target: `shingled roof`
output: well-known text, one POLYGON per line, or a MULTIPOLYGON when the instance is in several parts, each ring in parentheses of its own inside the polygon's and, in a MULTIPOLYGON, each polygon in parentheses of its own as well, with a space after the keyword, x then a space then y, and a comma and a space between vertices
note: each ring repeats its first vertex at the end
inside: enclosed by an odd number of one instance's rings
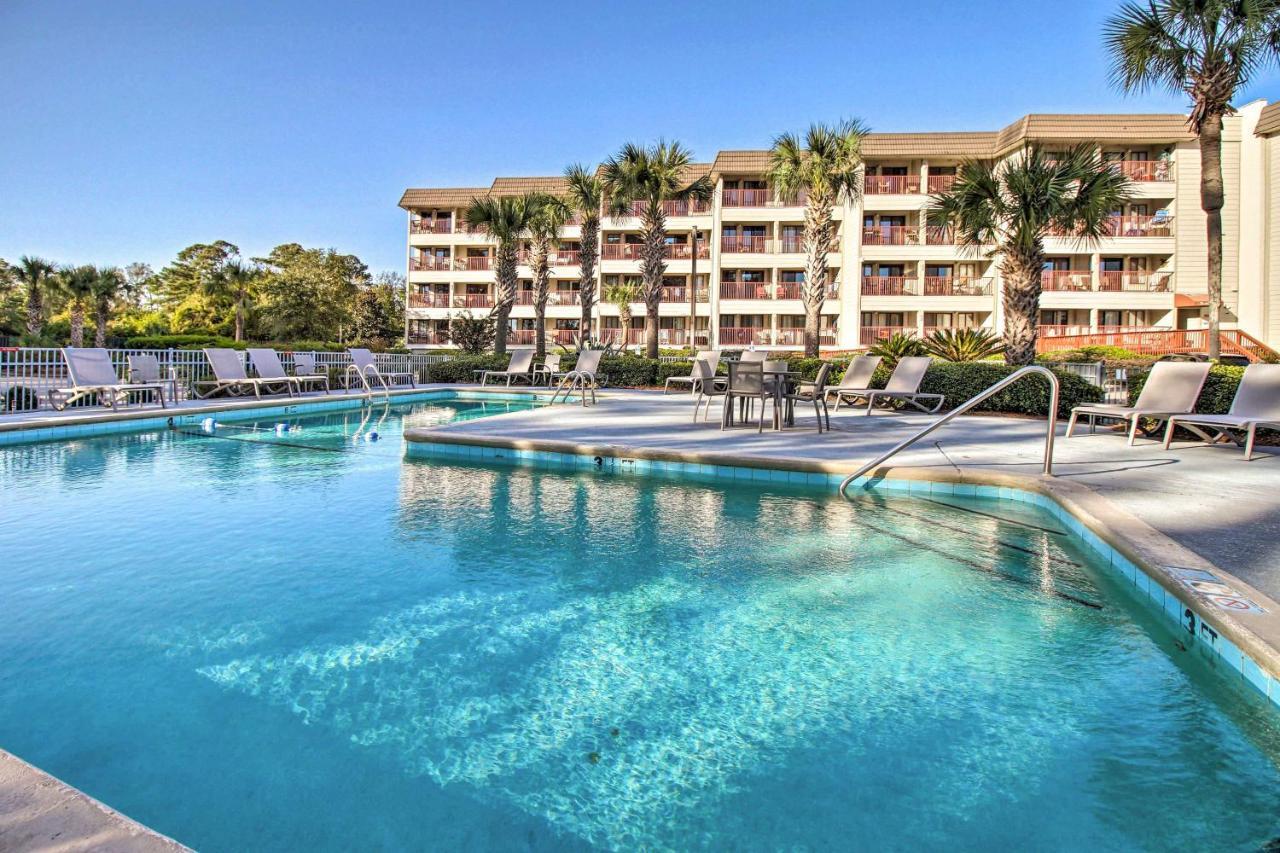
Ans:
POLYGON ((1270 136, 1280 133, 1280 101, 1268 105, 1261 111, 1257 125, 1254 133, 1259 136, 1270 136))
POLYGON ((560 176, 546 176, 544 177, 499 177, 495 179, 489 190, 490 194, 499 196, 514 195, 530 192, 563 193, 567 188, 567 180, 560 176))
POLYGON ((486 187, 472 188, 410 188, 405 191, 398 205, 405 209, 413 209, 425 207, 461 207, 470 204, 471 199, 488 193, 490 189, 486 187))
POLYGON ((1045 140, 1076 142, 1117 140, 1151 142, 1166 142, 1194 138, 1188 129, 1186 117, 1179 114, 1094 115, 1070 114, 1030 114, 1014 122, 999 132, 992 155, 1004 154, 1028 141, 1045 140))

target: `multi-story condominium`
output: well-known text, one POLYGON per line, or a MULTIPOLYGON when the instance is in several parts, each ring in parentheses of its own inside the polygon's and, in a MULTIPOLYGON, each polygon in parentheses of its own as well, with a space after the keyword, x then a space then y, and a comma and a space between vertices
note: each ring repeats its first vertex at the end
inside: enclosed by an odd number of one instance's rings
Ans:
MULTIPOLYGON (((830 286, 821 315, 821 346, 854 350, 900 330, 924 334, 939 328, 1003 328, 998 257, 957 245, 951 230, 926 222, 930 194, 947 189, 964 159, 1002 160, 1032 141, 1047 151, 1087 141, 1133 181, 1132 200, 1114 213, 1108 235, 1090 245, 1066 235, 1048 237, 1040 320, 1045 347, 1056 337, 1126 330, 1203 329, 1207 299, 1205 218, 1199 199, 1200 152, 1183 115, 1030 115, 994 132, 872 133, 864 141, 865 178, 861 197, 836 209, 839 236, 829 255, 830 286)), ((783 202, 768 185, 768 150, 733 150, 694 168, 716 182, 710 204, 668 204, 668 265, 660 314, 661 345, 794 348, 802 346, 803 201, 783 202)), ((1227 118, 1224 136, 1224 328, 1237 328, 1274 346, 1280 343, 1280 105, 1258 101, 1227 118)), ((399 204, 408 214, 407 342, 414 347, 447 346, 447 318, 465 309, 485 314, 494 302, 493 242, 464 221, 465 208, 475 196, 563 190, 559 177, 498 178, 488 187, 407 189, 399 204)), ((554 257, 547 319, 548 341, 570 344, 580 333, 578 228, 570 224, 554 257)), ((603 218, 599 284, 638 280, 639 219, 603 218)), ((618 308, 604 301, 595 309, 591 334, 600 339, 642 344, 644 308, 636 303, 630 328, 622 329, 618 308)), ((533 343, 534 331, 530 268, 522 262, 509 342, 533 343)))

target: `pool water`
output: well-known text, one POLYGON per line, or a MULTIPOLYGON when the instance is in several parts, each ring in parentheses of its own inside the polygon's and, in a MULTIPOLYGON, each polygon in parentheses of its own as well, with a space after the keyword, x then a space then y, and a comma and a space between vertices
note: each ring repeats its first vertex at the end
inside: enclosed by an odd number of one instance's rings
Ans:
POLYGON ((1053 519, 1027 506, 998 501, 865 498, 853 503, 802 489, 439 463, 403 458, 401 427, 500 413, 520 405, 449 402, 304 418, 280 436, 269 423, 127 435, 0 449, 0 745, 131 816, 200 850, 826 849, 1255 850, 1280 834, 1280 728, 1265 702, 1226 680, 1090 561, 1053 519))

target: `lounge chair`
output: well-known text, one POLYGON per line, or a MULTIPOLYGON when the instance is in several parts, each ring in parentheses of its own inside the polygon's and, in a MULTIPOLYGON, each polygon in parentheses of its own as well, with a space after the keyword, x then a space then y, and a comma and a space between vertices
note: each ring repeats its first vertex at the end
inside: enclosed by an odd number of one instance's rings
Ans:
POLYGON ((864 388, 860 389, 846 388, 841 390, 841 397, 863 398, 867 400, 866 414, 870 415, 878 401, 901 401, 925 413, 933 414, 940 410, 945 401, 945 396, 941 394, 919 392, 919 388, 931 363, 932 359, 926 356, 902 357, 895 367, 884 389, 864 388), (931 401, 933 406, 927 406, 924 401, 931 401))
POLYGON ((1207 442, 1211 444, 1230 437, 1229 430, 1243 430, 1246 435, 1244 446, 1245 460, 1252 461, 1256 431, 1259 426, 1280 429, 1280 364, 1251 364, 1245 369, 1228 414, 1224 415, 1199 414, 1173 415, 1169 417, 1164 439, 1164 448, 1168 450, 1176 426, 1183 426, 1199 434, 1207 442), (1206 435, 1199 427, 1208 428, 1214 435, 1206 435))
POLYGON ((318 375, 317 362, 314 353, 293 352, 293 371, 295 376, 301 376, 318 375))
POLYGON ((288 383, 278 378, 272 379, 248 376, 242 354, 234 349, 216 348, 204 348, 203 352, 214 374, 214 380, 200 380, 193 383, 196 398, 204 399, 220 392, 225 392, 233 396, 238 396, 251 389, 255 396, 260 398, 265 387, 268 393, 280 393, 278 389, 290 390, 288 383))
MULTIPOLYGON (((864 397, 873 377, 875 371, 883 359, 879 356, 863 355, 851 359, 840 382, 833 387, 828 387, 825 392, 828 397, 835 395, 835 409, 838 410, 847 393, 854 398, 864 397)), ((803 388, 808 383, 801 383, 803 388)))
POLYGON ((565 373, 558 386, 554 396, 558 396, 562 389, 569 393, 577 389, 581 394, 581 401, 583 405, 587 405, 587 396, 589 392, 592 404, 596 402, 595 390, 600 386, 598 373, 601 358, 603 354, 603 350, 585 350, 580 353, 573 369, 565 373))
POLYGON ((130 383, 152 384, 159 384, 166 387, 169 401, 176 402, 178 398, 178 377, 176 369, 170 366, 167 376, 163 374, 159 360, 154 354, 132 354, 127 356, 128 372, 128 379, 130 383))
POLYGON ((161 407, 166 408, 163 383, 155 382, 121 382, 107 350, 102 348, 67 348, 61 349, 71 383, 69 388, 50 389, 47 394, 50 405, 57 411, 61 411, 74 402, 89 396, 96 395, 100 404, 106 403, 114 411, 122 400, 127 402, 130 392, 144 392, 159 400, 161 407))
POLYGON ((560 369, 561 353, 546 354, 542 363, 533 367, 534 382, 541 383, 551 386, 559 382, 564 376, 566 372, 560 369))
POLYGON ((289 375, 285 370, 275 350, 270 348, 251 348, 247 350, 255 370, 261 379, 283 381, 291 396, 295 389, 300 395, 306 386, 321 387, 327 395, 330 391, 328 374, 289 375))
POLYGON ((508 388, 514 379, 523 379, 529 384, 533 383, 535 374, 532 365, 534 354, 533 349, 524 349, 512 352, 507 368, 504 370, 484 371, 481 376, 481 386, 486 385, 490 378, 505 378, 508 388))
POLYGON ((1097 418, 1114 419, 1128 423, 1128 445, 1133 445, 1140 421, 1143 417, 1166 421, 1171 415, 1192 413, 1211 366, 1207 363, 1195 362, 1158 362, 1153 367, 1134 405, 1126 406, 1115 404, 1092 404, 1073 407, 1065 436, 1070 437, 1079 417, 1086 414, 1089 418, 1090 432, 1094 432, 1097 418))
POLYGON ((350 388, 350 376, 353 372, 359 379, 366 391, 373 392, 373 379, 386 391, 397 384, 403 384, 415 389, 415 378, 412 372, 402 371, 383 371, 378 367, 375 355, 368 348, 350 348, 348 351, 352 364, 348 366, 346 387, 350 388))
POLYGON ((712 350, 698 352, 688 376, 669 376, 664 383, 664 394, 668 393, 673 383, 679 384, 690 383, 690 393, 696 393, 704 378, 704 373, 700 368, 700 364, 705 363, 710 364, 713 380, 719 361, 719 352, 712 350))

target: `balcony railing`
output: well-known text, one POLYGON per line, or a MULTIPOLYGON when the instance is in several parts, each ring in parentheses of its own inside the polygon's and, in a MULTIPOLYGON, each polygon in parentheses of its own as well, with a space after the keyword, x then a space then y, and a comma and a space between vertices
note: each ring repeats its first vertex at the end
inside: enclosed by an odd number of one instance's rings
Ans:
POLYGON ((731 253, 756 254, 763 254, 769 252, 770 239, 764 236, 733 235, 733 236, 726 235, 721 238, 721 251, 731 253))
MULTIPOLYGON (((663 302, 686 303, 689 301, 690 291, 688 285, 671 285, 669 286, 663 285, 663 302)), ((702 286, 697 289, 696 300, 700 302, 705 302, 709 301, 709 292, 706 286, 702 286)))
POLYGON ((958 276, 925 276, 923 294, 929 296, 982 296, 991 295, 992 283, 990 279, 978 277, 958 276))
MULTIPOLYGON (((549 290, 547 296, 547 306, 580 305, 580 292, 576 290, 549 290)), ((521 289, 517 291, 515 305, 534 305, 534 291, 530 289, 521 289)))
POLYGON ((766 346, 772 345, 771 334, 771 329, 762 327, 720 327, 719 332, 719 341, 720 345, 741 346, 761 345, 766 346))
POLYGON ((749 207, 767 207, 772 198, 772 192, 767 188, 751 188, 743 189, 723 189, 722 206, 738 208, 749 207))
POLYGON ((930 194, 945 192, 949 190, 954 184, 956 180, 956 175, 929 175, 927 179, 927 189, 930 194))
MULTIPOLYGON (((665 216, 684 216, 706 214, 710 209, 708 202, 685 200, 668 200, 661 203, 661 207, 665 216)), ((631 203, 629 214, 634 217, 642 217, 647 206, 647 202, 642 200, 636 200, 631 203)))
POLYGON ((757 282, 723 281, 720 286, 720 299, 729 299, 763 300, 772 298, 772 290, 773 286, 771 282, 757 282))
POLYGON ((410 293, 408 296, 408 308, 449 308, 452 303, 451 297, 446 293, 410 293))
POLYGON ((606 260, 638 260, 641 255, 642 248, 641 244, 625 243, 607 243, 601 246, 601 259, 606 260))
POLYGON ((1172 274, 1164 273, 1140 271, 1110 271, 1104 270, 1099 273, 1099 290, 1109 292, 1125 291, 1142 292, 1169 292, 1172 288, 1172 274))
POLYGON ((456 269, 466 271, 483 271, 493 269, 493 258, 490 256, 471 256, 457 259, 456 269))
POLYGON ((421 220, 412 220, 410 224, 410 230, 412 234, 448 234, 453 232, 453 225, 452 220, 431 220, 423 219, 421 220))
POLYGON ((888 339, 896 334, 905 333, 914 333, 915 329, 911 327, 899 326, 865 326, 860 328, 859 335, 861 346, 871 346, 877 343, 888 339))
POLYGON ((431 345, 436 346, 449 344, 449 339, 447 333, 441 330, 410 330, 406 338, 408 344, 413 345, 431 345))
MULTIPOLYGON (((804 346, 804 328, 784 327, 776 330, 774 345, 781 346, 804 346)), ((834 346, 836 342, 836 330, 822 327, 819 331, 819 346, 834 346)))
MULTIPOLYGON (((692 255, 690 243, 667 243, 664 253, 665 258, 676 260, 689 260, 692 255)), ((710 257, 709 245, 707 241, 700 239, 697 243, 697 255, 698 259, 706 259, 710 257)))
POLYGON ((864 276, 862 280, 861 293, 867 296, 893 296, 916 295, 917 279, 900 276, 864 276))
POLYGON ((893 194, 916 194, 920 192, 921 184, 919 174, 909 175, 865 175, 864 190, 867 195, 893 194))
POLYGON ((1156 160, 1136 161, 1130 160, 1120 161, 1109 161, 1110 166, 1116 169, 1134 182, 1160 182, 1173 180, 1172 165, 1171 161, 1165 160, 1156 160))
POLYGON ((1108 230, 1110 236, 1121 238, 1130 237, 1172 237, 1172 222, 1166 217, 1157 218, 1150 215, 1131 214, 1111 217, 1108 230))
MULTIPOLYGON (((580 266, 580 250, 561 250, 549 252, 548 257, 548 263, 551 267, 562 266, 580 266)), ((527 265, 533 262, 533 253, 528 249, 521 249, 518 255, 518 263, 527 265)))
POLYGON ((446 271, 455 269, 452 257, 442 257, 430 255, 419 255, 410 259, 410 271, 446 271))
POLYGON ((1058 291, 1075 292, 1092 290, 1092 273, 1087 270, 1043 270, 1041 276, 1042 291, 1058 291))
POLYGON ((494 302, 492 295, 486 293, 484 294, 460 294, 454 297, 454 306, 457 308, 493 308, 494 302))
POLYGON ((507 333, 506 340, 508 344, 521 346, 535 344, 537 330, 533 329, 509 329, 507 333))
POLYGON ((864 226, 862 241, 864 245, 918 245, 921 239, 920 226, 908 225, 884 225, 880 226, 864 226))

